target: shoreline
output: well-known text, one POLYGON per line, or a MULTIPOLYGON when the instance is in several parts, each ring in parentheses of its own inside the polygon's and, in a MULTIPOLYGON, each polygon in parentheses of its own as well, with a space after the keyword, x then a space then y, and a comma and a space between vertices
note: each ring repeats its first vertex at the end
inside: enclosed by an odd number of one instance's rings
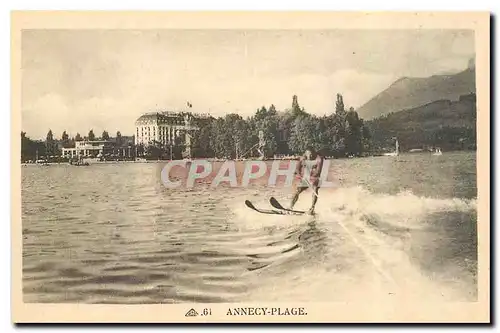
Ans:
MULTIPOLYGON (((331 160, 338 160, 363 158, 378 157, 388 157, 386 158, 394 157, 412 155, 421 155, 425 154, 433 156, 433 152, 423 151, 417 152, 403 152, 396 156, 387 156, 383 154, 376 154, 364 156, 348 157, 341 157, 337 158, 333 157, 327 157, 324 159, 331 160)), ((114 164, 137 163, 155 163, 168 162, 172 160, 150 160, 142 159, 140 160, 109 161, 85 161, 89 163, 88 167, 95 164, 114 164)), ((259 160, 258 158, 252 159, 228 159, 206 158, 194 158, 192 159, 186 159, 187 162, 195 160, 206 160, 210 162, 220 162, 233 161, 237 162, 254 161, 259 160)), ((71 164, 68 162, 58 162, 36 163, 25 163, 21 162, 21 166, 44 166, 61 165, 76 166, 71 164)), ((297 160, 292 158, 268 158, 261 161, 286 161, 297 160)), ((476 152, 476 150, 454 150, 452 151, 443 152, 443 156, 450 153, 465 152, 476 152)), ((181 161, 180 160, 173 160, 175 161, 181 161)))

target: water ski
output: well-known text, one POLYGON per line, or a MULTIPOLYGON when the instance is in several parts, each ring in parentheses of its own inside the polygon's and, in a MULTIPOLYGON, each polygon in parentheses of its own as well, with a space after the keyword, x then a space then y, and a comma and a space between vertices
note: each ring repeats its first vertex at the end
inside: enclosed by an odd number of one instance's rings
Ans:
POLYGON ((255 207, 249 200, 245 200, 245 203, 247 207, 251 209, 260 213, 266 214, 270 214, 285 215, 285 212, 275 210, 261 209, 255 207))
POLYGON ((269 199, 270 203, 274 208, 284 211, 296 214, 303 214, 307 213, 305 211, 301 211, 289 209, 280 204, 276 198, 272 197, 269 199))
POLYGON ((244 200, 247 207, 251 209, 260 213, 266 214, 283 215, 301 215, 305 213, 303 212, 290 210, 282 209, 274 210, 276 209, 261 209, 254 206, 253 203, 248 200, 244 200))

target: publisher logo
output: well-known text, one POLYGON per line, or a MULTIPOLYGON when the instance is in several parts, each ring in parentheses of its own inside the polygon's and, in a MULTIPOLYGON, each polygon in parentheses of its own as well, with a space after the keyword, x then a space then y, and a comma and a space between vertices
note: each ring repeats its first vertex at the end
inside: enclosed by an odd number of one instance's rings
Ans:
POLYGON ((197 311, 192 308, 184 315, 187 317, 195 317, 199 315, 197 311))

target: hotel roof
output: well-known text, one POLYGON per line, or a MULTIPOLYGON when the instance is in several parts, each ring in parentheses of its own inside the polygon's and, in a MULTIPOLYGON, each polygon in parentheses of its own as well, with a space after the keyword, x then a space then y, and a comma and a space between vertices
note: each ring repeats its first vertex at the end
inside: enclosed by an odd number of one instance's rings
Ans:
POLYGON ((184 116, 189 114, 190 118, 199 119, 206 119, 212 117, 208 114, 202 114, 187 112, 160 111, 154 112, 149 112, 142 115, 136 120, 136 123, 143 123, 153 121, 169 123, 173 123, 184 124, 184 116))

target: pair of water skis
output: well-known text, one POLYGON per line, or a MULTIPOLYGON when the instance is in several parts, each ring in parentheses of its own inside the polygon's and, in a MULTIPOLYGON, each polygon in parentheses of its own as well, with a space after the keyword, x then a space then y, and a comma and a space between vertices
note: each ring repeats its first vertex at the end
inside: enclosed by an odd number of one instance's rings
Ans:
POLYGON ((276 198, 272 197, 269 199, 271 206, 275 209, 262 209, 255 207, 253 203, 248 200, 245 201, 246 206, 251 209, 260 213, 266 214, 285 215, 304 215, 308 213, 304 211, 303 211, 288 209, 281 205, 276 198))

